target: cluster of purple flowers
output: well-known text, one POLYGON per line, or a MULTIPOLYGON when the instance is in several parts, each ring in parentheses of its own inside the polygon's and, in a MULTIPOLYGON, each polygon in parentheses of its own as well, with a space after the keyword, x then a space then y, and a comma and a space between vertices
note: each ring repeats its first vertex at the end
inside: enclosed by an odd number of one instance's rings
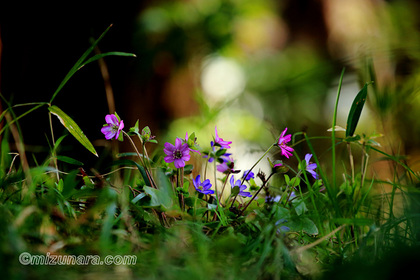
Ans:
MULTIPOLYGON (((175 168, 183 168, 190 159, 190 152, 195 152, 200 153, 195 144, 195 136, 188 137, 187 132, 185 139, 175 138, 175 146, 167 141, 164 145, 164 152, 166 155, 163 160, 167 163, 174 163, 175 168)), ((218 135, 217 127, 215 127, 215 134, 214 141, 210 141, 211 150, 205 153, 204 157, 210 162, 217 160, 218 164, 216 168, 217 171, 228 174, 237 172, 233 169, 234 165, 234 161, 231 154, 226 151, 231 148, 232 141, 226 141, 218 135)), ((123 132, 124 122, 115 114, 106 115, 105 119, 106 123, 101 130, 107 140, 120 138, 120 133, 123 132)), ((247 170, 243 173, 242 180, 235 180, 233 174, 230 178, 230 182, 232 189, 239 186, 239 191, 238 195, 245 197, 252 197, 251 193, 245 191, 247 187, 241 182, 250 180, 254 178, 254 174, 251 170, 247 170)), ((281 149, 281 154, 287 158, 292 157, 293 148, 287 145, 292 139, 291 134, 286 135, 287 127, 282 132, 278 140, 277 145, 281 149)), ((197 191, 203 194, 215 194, 211 189, 212 185, 208 178, 202 182, 199 174, 193 181, 194 186, 197 191)), ((319 177, 315 170, 318 166, 310 161, 312 154, 305 154, 305 170, 311 174, 317 180, 319 177)), ((282 163, 277 163, 273 167, 280 167, 282 163)))
MULTIPOLYGON (((281 150, 281 154, 287 158, 291 157, 294 150, 294 149, 288 146, 287 147, 287 143, 291 141, 291 134, 286 135, 287 129, 286 127, 283 132, 281 134, 278 141, 277 145, 281 150)), ((319 179, 319 178, 318 174, 314 171, 317 167, 317 164, 315 163, 310 162, 310 160, 312 156, 312 154, 306 154, 305 157, 305 161, 306 165, 305 170, 310 173, 313 177, 315 179, 319 179)), ((278 163, 273 167, 279 167, 283 164, 279 163, 278 163)))

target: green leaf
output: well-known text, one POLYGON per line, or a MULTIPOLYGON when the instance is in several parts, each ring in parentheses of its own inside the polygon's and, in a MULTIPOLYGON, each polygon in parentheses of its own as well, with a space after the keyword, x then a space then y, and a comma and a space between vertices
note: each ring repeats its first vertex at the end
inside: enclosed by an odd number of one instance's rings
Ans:
POLYGON ((306 212, 308 211, 308 210, 304 201, 299 199, 296 199, 292 200, 292 202, 293 206, 294 204, 295 210, 298 216, 300 216, 306 212))
POLYGON ((56 184, 57 188, 60 193, 62 193, 64 185, 63 179, 60 179, 57 185, 57 182, 56 184))
POLYGON ((135 197, 135 198, 130 202, 134 204, 143 198, 147 196, 146 195, 145 193, 141 193, 135 197))
POLYGON ((184 175, 188 175, 192 173, 193 169, 193 165, 191 164, 187 164, 186 166, 185 164, 184 171, 184 175))
POLYGON ((237 196, 239 194, 240 190, 239 186, 234 186, 234 188, 232 188, 231 195, 233 196, 237 196))
POLYGON ((53 105, 48 108, 51 113, 57 116, 60 121, 67 130, 88 150, 98 157, 98 155, 95 149, 92 144, 85 135, 78 125, 66 114, 59 108, 57 106, 53 105))
POLYGON ((188 193, 190 182, 189 181, 185 181, 182 188, 183 188, 183 190, 187 193, 188 193))
POLYGON ((366 83, 362 89, 359 92, 355 98, 353 102, 348 116, 346 130, 346 137, 353 136, 354 133, 361 115, 362 110, 364 106, 367 96, 367 87, 370 83, 366 83))
POLYGON ((76 165, 82 166, 85 165, 81 162, 75 159, 65 156, 56 156, 57 160, 71 164, 76 165))
POLYGON ((173 205, 173 201, 172 199, 166 192, 159 189, 155 189, 147 186, 144 186, 144 190, 150 199, 151 200, 140 200, 140 204, 142 207, 151 208, 161 208, 161 210, 166 211, 170 209, 173 205))
POLYGON ((131 135, 136 135, 140 136, 139 131, 139 120, 137 120, 133 128, 132 126, 129 130, 128 134, 131 135))
POLYGON ((296 218, 285 224, 290 227, 292 231, 294 231, 298 232, 303 231, 311 235, 316 235, 319 233, 318 229, 313 221, 306 217, 303 217, 299 216, 299 218, 296 218))
POLYGON ((136 55, 132 53, 118 52, 109 52, 105 53, 97 54, 87 60, 80 65, 77 70, 78 70, 89 63, 93 62, 107 56, 121 56, 136 57, 136 55))
POLYGON ((149 180, 146 172, 144 168, 136 162, 132 160, 126 159, 124 160, 117 160, 111 163, 113 164, 110 165, 135 165, 138 169, 142 176, 144 181, 147 186, 151 186, 151 182, 149 180))

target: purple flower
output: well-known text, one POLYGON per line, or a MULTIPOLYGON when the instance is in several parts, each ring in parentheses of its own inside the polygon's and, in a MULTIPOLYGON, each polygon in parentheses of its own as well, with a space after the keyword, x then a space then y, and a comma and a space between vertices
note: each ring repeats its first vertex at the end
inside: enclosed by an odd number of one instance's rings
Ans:
POLYGON ((289 134, 285 136, 285 134, 287 130, 287 128, 285 128, 285 129, 281 134, 277 144, 281 150, 282 155, 283 155, 287 158, 289 158, 289 156, 292 156, 292 151, 293 153, 294 149, 286 145, 287 143, 291 141, 291 134, 289 134))
POLYGON ((282 162, 278 163, 277 163, 273 165, 273 167, 274 169, 279 168, 283 166, 282 162))
POLYGON ((246 170, 245 172, 244 170, 243 177, 241 178, 245 178, 246 181, 248 181, 253 178, 254 178, 254 174, 255 175, 252 171, 248 170, 246 170))
MULTIPOLYGON (((216 135, 215 139, 214 144, 218 144, 220 146, 224 149, 227 149, 232 148, 228 145, 232 143, 232 141, 226 141, 221 138, 218 136, 217 127, 215 127, 215 137, 216 135)), ((213 144, 212 145, 213 147, 213 144)))
POLYGON ((188 161, 190 158, 188 144, 182 144, 182 140, 180 138, 176 138, 175 142, 175 146, 168 142, 167 141, 164 145, 164 151, 167 156, 164 158, 165 162, 169 163, 174 162, 174 164, 176 168, 180 168, 185 166, 185 161, 188 161))
POLYGON ((310 173, 313 177, 315 179, 319 179, 319 178, 318 174, 313 170, 318 167, 316 163, 311 163, 310 160, 312 156, 312 154, 307 154, 305 155, 306 167, 306 171, 310 173))
POLYGON ((106 115, 105 119, 107 123, 107 124, 102 127, 101 131, 105 136, 106 139, 109 140, 113 138, 118 139, 119 136, 121 131, 124 127, 124 124, 122 120, 120 122, 118 119, 114 114, 108 114, 110 115, 106 115))
POLYGON ((240 195, 244 197, 252 197, 251 193, 249 192, 245 192, 246 187, 245 185, 241 185, 241 180, 236 180, 238 181, 234 182, 234 176, 231 176, 230 181, 231 187, 234 188, 236 186, 240 187, 239 188, 239 194, 237 195, 240 195))
POLYGON ((231 170, 234 166, 234 162, 233 158, 232 158, 230 153, 225 153, 219 157, 219 161, 222 160, 222 163, 216 166, 217 171, 224 173, 229 170, 231 170))
POLYGON ((214 194, 214 191, 209 189, 212 187, 212 186, 209 179, 207 179, 202 182, 200 180, 200 175, 198 175, 194 181, 193 179, 193 183, 196 190, 201 193, 206 195, 209 194, 214 194))

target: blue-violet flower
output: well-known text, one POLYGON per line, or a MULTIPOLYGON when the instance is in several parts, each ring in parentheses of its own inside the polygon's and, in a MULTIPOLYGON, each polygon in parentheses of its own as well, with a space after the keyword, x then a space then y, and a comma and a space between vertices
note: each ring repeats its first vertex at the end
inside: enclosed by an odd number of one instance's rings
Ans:
POLYGON ((245 192, 246 187, 247 188, 245 185, 241 185, 241 180, 236 180, 238 181, 234 182, 234 176, 231 176, 230 181, 230 182, 232 189, 236 186, 240 187, 239 188, 239 194, 237 195, 240 195, 244 197, 252 197, 251 193, 249 192, 245 192))
POLYGON ((312 156, 312 154, 307 154, 305 155, 306 167, 306 171, 310 173, 314 179, 319 179, 319 177, 317 173, 313 170, 317 168, 317 164, 315 163, 311 163, 310 160, 312 156))
POLYGON ((252 171, 248 170, 246 170, 245 172, 244 170, 243 177, 241 178, 245 178, 246 181, 248 181, 253 178, 255 178, 254 175, 255 175, 252 171))
POLYGON ((201 193, 206 195, 209 194, 214 194, 214 191, 209 189, 212 187, 212 186, 209 179, 207 179, 202 182, 200 180, 200 175, 197 175, 196 179, 194 181, 193 179, 193 184, 196 190, 201 193))

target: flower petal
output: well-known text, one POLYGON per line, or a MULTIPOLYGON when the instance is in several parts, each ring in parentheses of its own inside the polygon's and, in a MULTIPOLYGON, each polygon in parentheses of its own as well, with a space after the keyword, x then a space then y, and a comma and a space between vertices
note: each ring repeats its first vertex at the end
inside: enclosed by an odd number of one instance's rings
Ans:
POLYGON ((166 163, 170 163, 174 161, 174 160, 173 156, 169 156, 168 154, 168 156, 164 158, 164 160, 166 163))
POLYGON ((165 149, 172 153, 176 150, 175 146, 172 144, 168 142, 167 141, 164 145, 165 149))
POLYGON ((177 168, 181 168, 185 166, 185 162, 181 159, 175 159, 174 162, 175 167, 177 168))
POLYGON ((309 154, 309 153, 305 155, 305 160, 307 164, 308 167, 309 165, 309 163, 312 156, 312 154, 309 154))
POLYGON ((108 114, 110 115, 106 115, 105 119, 108 124, 118 125, 118 120, 116 116, 112 114, 108 114))
MULTIPOLYGON (((182 144, 182 140, 180 138, 176 138, 175 143, 175 147, 177 150, 181 150, 182 146, 183 146, 182 144)), ((187 147, 189 146, 187 145, 186 145, 187 147)))
POLYGON ((307 165, 306 169, 307 171, 311 170, 315 170, 313 169, 317 168, 317 164, 315 163, 310 163, 312 164, 307 165))

